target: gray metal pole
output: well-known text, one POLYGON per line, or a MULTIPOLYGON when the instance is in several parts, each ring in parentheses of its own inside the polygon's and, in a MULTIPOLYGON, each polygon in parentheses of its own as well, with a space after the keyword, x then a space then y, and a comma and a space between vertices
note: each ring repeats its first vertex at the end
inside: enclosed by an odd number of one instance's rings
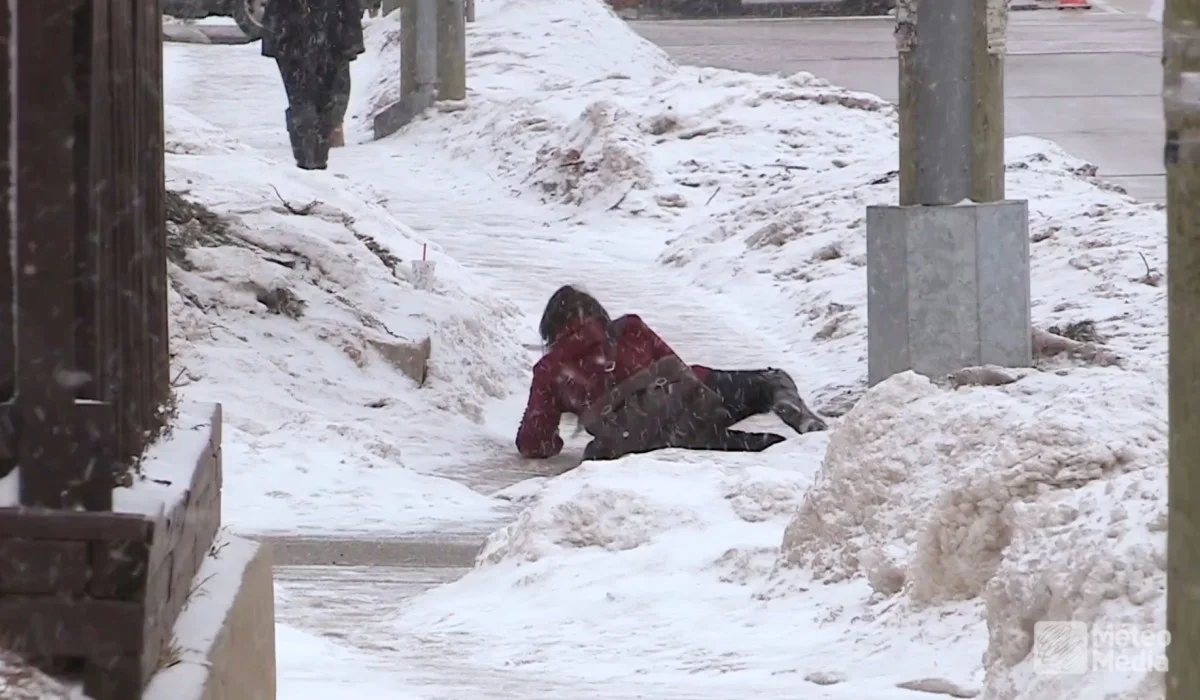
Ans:
POLYGON ((1163 99, 1166 133, 1164 153, 1167 187, 1167 254, 1169 369, 1169 436, 1166 625, 1171 638, 1167 653, 1166 700, 1191 700, 1200 696, 1200 592, 1200 392, 1196 391, 1200 381, 1200 80, 1200 0, 1167 0, 1164 17, 1164 70, 1163 99))
POLYGON ((971 365, 1029 366, 1032 360, 1027 202, 1003 200, 1003 70, 1007 9, 1006 0, 898 0, 896 33, 900 84, 900 206, 867 207, 868 383, 872 385, 908 368, 934 378, 971 365))
POLYGON ((432 103, 436 92, 438 81, 437 69, 438 13, 438 0, 415 0, 416 30, 416 75, 415 96, 419 97, 422 109, 432 103))
POLYGON ((438 34, 437 39, 438 59, 437 63, 438 75, 438 100, 463 100, 466 96, 466 32, 463 0, 438 0, 438 34))
POLYGON ((908 102, 915 108, 915 128, 901 133, 916 143, 901 144, 901 155, 915 159, 915 205, 951 205, 968 198, 971 194, 973 29, 976 0, 925 0, 907 3, 915 29, 908 66, 910 74, 901 78, 900 91, 910 93, 908 102))

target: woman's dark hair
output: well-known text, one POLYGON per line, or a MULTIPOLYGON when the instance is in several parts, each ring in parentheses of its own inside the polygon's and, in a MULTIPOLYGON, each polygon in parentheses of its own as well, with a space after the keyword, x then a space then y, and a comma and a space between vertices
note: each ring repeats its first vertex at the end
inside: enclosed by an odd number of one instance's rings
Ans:
POLYGON ((599 318, 607 325, 611 319, 601 303, 588 293, 569 285, 564 285, 553 294, 547 303, 539 325, 539 333, 546 347, 551 345, 562 331, 572 321, 583 318, 599 318))

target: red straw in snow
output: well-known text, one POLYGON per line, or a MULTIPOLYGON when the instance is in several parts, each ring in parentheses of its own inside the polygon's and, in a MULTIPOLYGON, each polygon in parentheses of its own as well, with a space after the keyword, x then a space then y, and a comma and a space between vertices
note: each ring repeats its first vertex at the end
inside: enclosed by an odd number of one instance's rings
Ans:
POLYGON ((423 244, 422 251, 422 261, 426 261, 426 254, 427 244, 423 244))

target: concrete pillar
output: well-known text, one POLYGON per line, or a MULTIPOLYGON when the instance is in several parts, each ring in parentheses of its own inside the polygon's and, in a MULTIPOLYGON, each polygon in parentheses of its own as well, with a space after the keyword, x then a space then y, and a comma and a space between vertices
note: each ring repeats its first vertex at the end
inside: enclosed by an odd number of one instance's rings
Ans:
POLYGON ((1024 200, 950 206, 872 206, 867 209, 868 339, 868 383, 872 386, 892 375, 910 369, 930 377, 939 377, 965 367, 989 364, 1019 368, 1032 365, 1028 217, 1027 204, 1024 200))
POLYGON ((409 123, 432 104, 437 90, 438 0, 405 0, 401 6, 401 99, 381 111, 373 121, 374 139, 386 138, 409 123))
POLYGON ((438 100, 463 100, 466 96, 466 48, 464 0, 438 0, 437 46, 438 100))
POLYGON ((400 19, 401 25, 401 63, 400 67, 401 77, 401 94, 402 98, 414 92, 416 88, 416 76, 417 54, 415 2, 411 0, 404 2, 400 0, 394 0, 401 13, 400 19))

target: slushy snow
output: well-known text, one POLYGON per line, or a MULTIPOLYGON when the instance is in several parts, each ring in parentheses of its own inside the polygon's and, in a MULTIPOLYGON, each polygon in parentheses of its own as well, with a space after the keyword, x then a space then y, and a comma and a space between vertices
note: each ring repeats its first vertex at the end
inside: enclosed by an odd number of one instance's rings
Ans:
MULTIPOLYGON (((196 400, 222 400, 230 417, 226 503, 231 523, 253 530, 430 530, 503 517, 466 577, 381 611, 376 625, 341 631, 345 645, 373 648, 372 680, 389 664, 423 680, 419 687, 395 679, 397 692, 466 698, 496 678, 521 697, 824 698, 913 698, 916 691, 998 699, 1161 698, 1161 674, 1154 669, 1058 676, 1035 674, 1032 640, 1035 621, 1068 620, 1162 628, 1166 497, 1165 258, 1163 207, 1136 202, 1095 176, 1095 168, 1036 138, 1007 141, 1007 195, 1030 200, 1034 327, 1080 337, 1106 355, 1039 357, 1036 368, 1008 371, 1010 384, 957 386, 904 373, 866 390, 865 206, 896 201, 896 115, 890 104, 808 75, 766 76, 680 66, 636 35, 598 0, 481 0, 469 36, 468 100, 439 106, 389 140, 369 142, 370 119, 398 95, 399 21, 393 16, 370 23, 367 54, 356 63, 350 148, 334 152, 330 173, 302 174, 290 168, 275 68, 248 47, 172 47, 167 76, 224 70, 211 55, 236 64, 244 109, 177 87, 170 91, 171 185, 239 221, 232 244, 187 253, 190 266, 173 266, 176 295, 176 342, 196 400), (596 464, 485 496, 446 479, 463 463, 485 466, 510 460, 540 304, 564 282, 584 282, 616 310, 641 312, 687 360, 729 367, 777 365, 791 371, 816 408, 836 417, 830 432, 796 437, 758 456, 666 451, 596 464), (383 325, 403 338, 435 337, 430 383, 421 389, 370 350, 383 325), (379 260, 362 235, 408 261, 428 241, 443 286, 423 293, 379 260), (267 313, 252 290, 284 286, 307 303, 299 319, 267 313), (320 200, 309 215, 289 214, 279 198, 300 205, 320 200)), ((280 655, 307 650, 297 631, 285 630, 280 655)), ((754 427, 786 430, 770 417, 752 420, 754 427)))

